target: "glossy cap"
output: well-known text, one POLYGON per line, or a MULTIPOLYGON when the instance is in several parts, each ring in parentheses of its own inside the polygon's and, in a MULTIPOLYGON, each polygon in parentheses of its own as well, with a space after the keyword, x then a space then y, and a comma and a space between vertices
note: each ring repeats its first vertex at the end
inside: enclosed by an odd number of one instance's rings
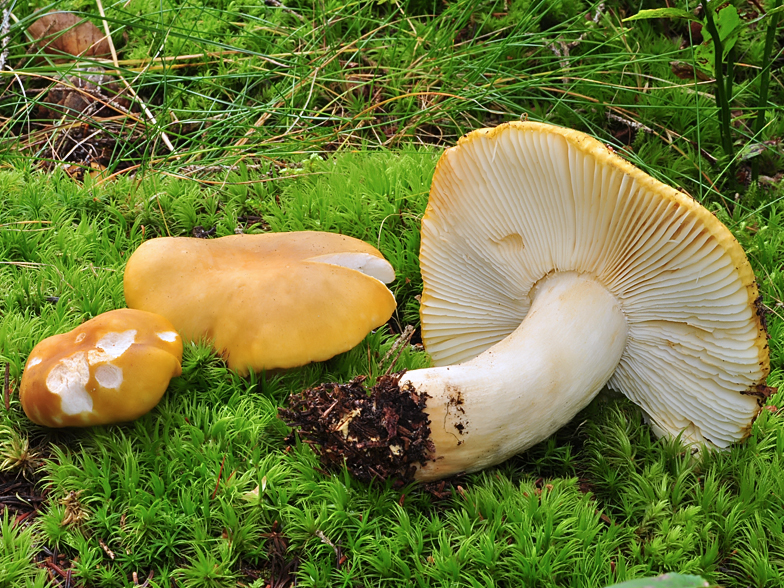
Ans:
POLYGON ((394 297, 383 283, 394 280, 394 270, 374 247, 354 238, 332 233, 304 231, 255 235, 235 235, 210 240, 182 237, 153 239, 141 245, 127 263, 124 279, 126 301, 129 307, 155 312, 168 318, 186 340, 209 339, 231 367, 240 373, 298 366, 328 359, 357 345, 372 329, 384 324, 396 307, 394 297))
POLYGON ((32 350, 25 367, 20 388, 20 400, 25 413, 35 423, 50 427, 80 427, 129 421, 135 419, 149 411, 158 403, 167 388, 171 378, 181 374, 182 342, 171 323, 161 316, 137 310, 121 309, 101 314, 69 332, 44 339, 32 350))

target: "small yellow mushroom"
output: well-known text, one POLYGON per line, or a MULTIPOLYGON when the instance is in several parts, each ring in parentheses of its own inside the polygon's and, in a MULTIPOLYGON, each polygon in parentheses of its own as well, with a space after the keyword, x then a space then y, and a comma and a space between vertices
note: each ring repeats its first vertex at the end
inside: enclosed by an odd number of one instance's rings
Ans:
POLYGON ((171 378, 181 374, 182 340, 170 322, 162 316, 138 310, 122 309, 104 313, 69 332, 47 338, 36 345, 28 358, 20 386, 20 400, 25 413, 35 423, 49 427, 88 426, 130 421, 148 412, 159 402, 171 378))

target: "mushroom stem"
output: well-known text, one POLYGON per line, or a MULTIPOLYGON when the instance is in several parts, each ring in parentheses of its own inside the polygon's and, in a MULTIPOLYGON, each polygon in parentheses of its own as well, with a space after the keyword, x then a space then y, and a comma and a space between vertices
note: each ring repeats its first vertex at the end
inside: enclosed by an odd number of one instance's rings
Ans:
POLYGON ((410 371, 400 381, 401 386, 410 383, 418 393, 428 394, 426 410, 430 418, 431 438, 435 448, 433 459, 417 471, 416 478, 424 482, 463 472, 475 471, 500 462, 545 439, 568 422, 591 401, 613 374, 625 348, 628 332, 627 321, 618 301, 605 287, 592 277, 571 272, 558 272, 545 277, 534 289, 532 305, 520 326, 505 339, 473 359, 463 364, 410 371))

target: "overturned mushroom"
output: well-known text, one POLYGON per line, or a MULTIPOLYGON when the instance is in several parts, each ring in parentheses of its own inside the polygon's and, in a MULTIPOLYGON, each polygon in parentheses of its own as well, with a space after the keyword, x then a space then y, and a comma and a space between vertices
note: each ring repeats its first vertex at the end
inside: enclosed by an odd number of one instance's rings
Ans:
MULTIPOLYGON (((423 340, 437 367, 407 372, 398 380, 401 395, 427 399, 424 411, 429 418, 431 455, 419 463, 415 478, 431 480, 496 464, 544 439, 573 418, 605 385, 623 393, 644 409, 656 434, 679 435, 685 443, 724 447, 747 436, 760 407, 770 363, 765 331, 755 305, 759 294, 746 256, 727 228, 692 198, 651 178, 584 133, 528 121, 473 132, 443 154, 434 175, 428 207, 422 222, 421 264, 424 286, 421 309, 423 340)), ((321 421, 346 416, 333 409, 327 416, 304 408, 309 393, 295 398, 283 417, 332 453, 350 453, 374 436, 373 451, 386 442, 389 459, 399 460, 400 437, 387 434, 384 417, 375 433, 351 428, 345 436, 321 421)), ((324 402, 346 393, 346 389, 334 387, 324 402)))
POLYGON ((124 279, 126 301, 129 307, 155 312, 168 318, 186 340, 208 339, 227 360, 229 367, 241 373, 277 368, 288 368, 328 359, 357 345, 370 330, 385 323, 395 309, 394 297, 384 284, 394 280, 394 270, 375 248, 357 239, 333 233, 305 232, 236 235, 210 240, 183 237, 154 239, 146 242, 132 255, 127 264, 124 279))
POLYGON ((146 413, 156 405, 166 390, 171 378, 181 373, 182 343, 170 322, 158 315, 137 310, 121 309, 101 314, 69 332, 44 339, 32 351, 27 361, 20 386, 20 401, 27 416, 35 423, 51 427, 75 426, 79 427, 130 421, 146 413))

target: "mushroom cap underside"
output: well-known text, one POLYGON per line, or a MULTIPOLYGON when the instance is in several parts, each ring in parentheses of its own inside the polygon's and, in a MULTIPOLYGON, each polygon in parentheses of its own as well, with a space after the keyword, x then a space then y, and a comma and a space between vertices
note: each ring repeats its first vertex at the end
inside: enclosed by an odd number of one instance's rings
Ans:
POLYGON ((597 278, 619 301, 629 324, 628 345, 608 386, 622 392, 645 410, 658 430, 682 435, 686 442, 708 442, 721 447, 745 437, 760 405, 757 397, 750 395, 769 373, 767 338, 756 305, 758 291, 750 265, 739 243, 722 223, 691 197, 651 177, 618 156, 600 142, 580 132, 540 123, 517 122, 472 132, 441 156, 433 179, 429 202, 422 224, 421 264, 424 286, 421 309, 423 340, 436 365, 449 365, 469 360, 511 334, 527 314, 535 285, 553 272, 578 272, 597 278))
POLYGON ((241 372, 293 367, 328 359, 355 346, 373 329, 385 323, 396 307, 394 296, 383 283, 394 280, 394 270, 375 248, 360 240, 333 233, 305 231, 301 232, 230 236, 209 240, 182 237, 153 239, 142 244, 128 261, 124 279, 127 306, 160 313, 170 320, 186 340, 208 339, 223 354, 231 368, 241 372))

